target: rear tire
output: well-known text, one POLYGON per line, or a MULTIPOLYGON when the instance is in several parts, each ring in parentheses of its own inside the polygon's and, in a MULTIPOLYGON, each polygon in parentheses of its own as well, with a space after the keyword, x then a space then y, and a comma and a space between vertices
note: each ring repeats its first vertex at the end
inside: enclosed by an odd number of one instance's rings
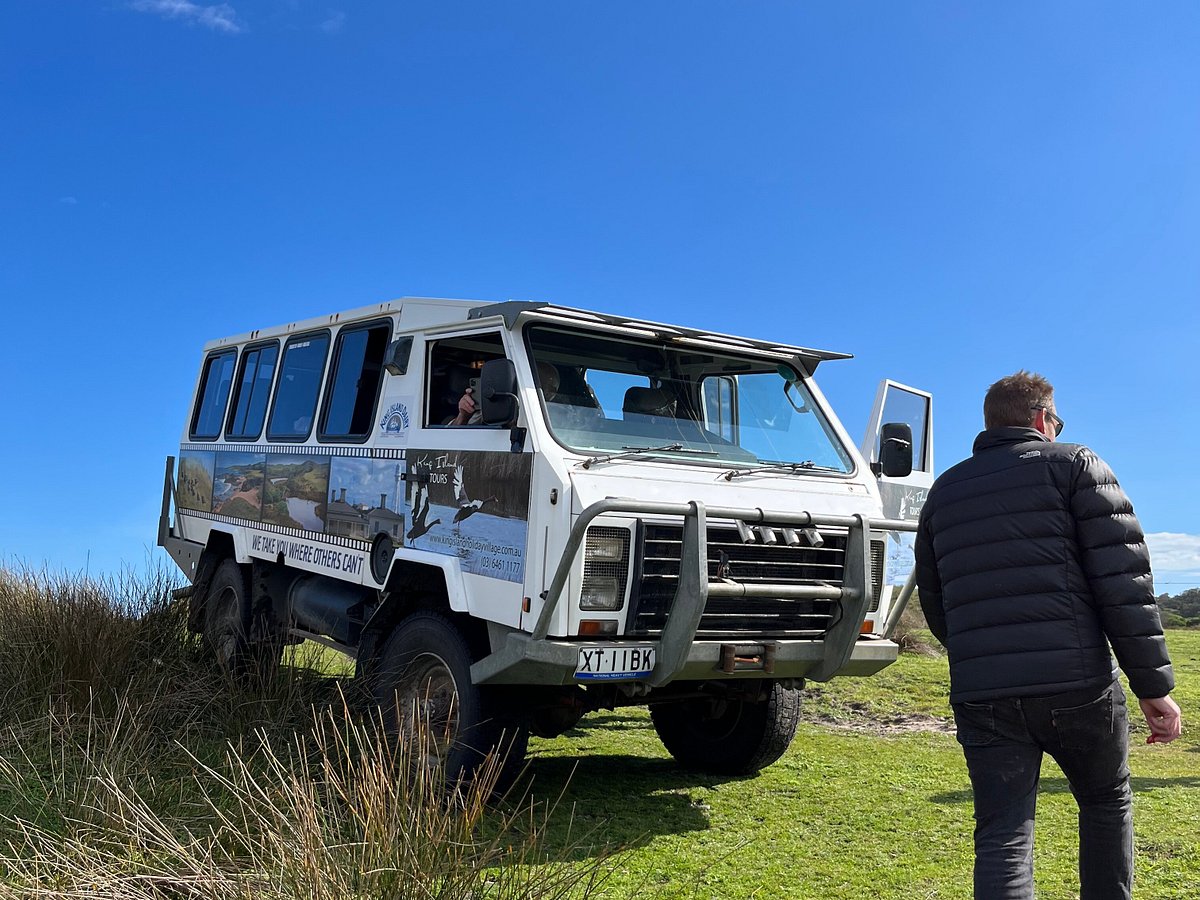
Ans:
POLYGON ((690 769, 716 774, 751 775, 779 759, 787 749, 795 735, 800 713, 800 692, 772 684, 764 701, 753 701, 731 697, 700 698, 650 705, 651 719, 662 743, 680 765, 690 769))
POLYGON ((243 568, 231 557, 220 562, 208 586, 205 610, 203 641, 208 652, 222 672, 235 679, 263 678, 271 676, 278 666, 282 653, 282 643, 277 641, 250 641, 250 595, 243 568))
POLYGON ((521 772, 529 735, 509 714, 495 689, 474 684, 471 678, 472 653, 462 634, 443 615, 420 611, 399 622, 384 643, 371 677, 373 698, 381 708, 384 727, 410 743, 415 737, 415 727, 428 727, 432 758, 426 764, 443 766, 447 785, 474 778, 490 753, 502 760, 494 790, 503 792, 521 772))

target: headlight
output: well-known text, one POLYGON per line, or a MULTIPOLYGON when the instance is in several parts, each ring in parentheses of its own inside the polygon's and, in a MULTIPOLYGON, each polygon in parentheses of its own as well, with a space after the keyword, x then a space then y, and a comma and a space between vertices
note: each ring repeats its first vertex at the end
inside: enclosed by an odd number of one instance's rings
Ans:
POLYGON ((590 529, 587 536, 585 551, 586 558, 590 561, 619 561, 625 558, 628 549, 629 539, 628 532, 623 529, 597 529, 590 529), (603 533, 595 534, 601 532, 620 532, 617 534, 603 533))
POLYGON ((624 606, 629 560, 630 533, 627 529, 610 527, 594 527, 588 529, 585 539, 584 552, 584 569, 579 604, 581 610, 619 611, 624 606))
POLYGON ((610 611, 619 610, 623 604, 623 585, 614 577, 596 577, 585 578, 580 597, 580 608, 586 610, 605 610, 610 611))

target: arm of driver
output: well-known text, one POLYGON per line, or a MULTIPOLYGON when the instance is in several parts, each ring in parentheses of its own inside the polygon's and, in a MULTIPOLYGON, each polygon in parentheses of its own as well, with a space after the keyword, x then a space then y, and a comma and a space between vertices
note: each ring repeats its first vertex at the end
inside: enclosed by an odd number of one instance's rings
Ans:
POLYGON ((1148 699, 1139 699, 1139 705, 1150 729, 1151 733, 1148 743, 1169 743, 1180 736, 1182 720, 1180 708, 1168 694, 1162 698, 1148 699))

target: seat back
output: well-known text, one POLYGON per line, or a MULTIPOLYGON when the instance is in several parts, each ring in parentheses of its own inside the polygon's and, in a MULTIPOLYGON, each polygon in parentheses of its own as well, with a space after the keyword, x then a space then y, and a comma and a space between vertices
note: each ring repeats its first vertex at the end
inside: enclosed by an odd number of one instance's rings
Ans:
POLYGON ((663 417, 674 418, 676 411, 676 401, 673 395, 663 388, 634 387, 626 391, 623 401, 623 412, 625 420, 648 419, 652 417, 663 417))

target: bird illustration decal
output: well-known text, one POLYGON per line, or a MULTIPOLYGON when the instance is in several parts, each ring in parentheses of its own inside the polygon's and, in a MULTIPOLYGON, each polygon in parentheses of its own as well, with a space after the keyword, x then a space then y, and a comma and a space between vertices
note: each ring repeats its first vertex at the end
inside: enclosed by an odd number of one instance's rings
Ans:
POLYGON ((426 519, 430 510, 428 487, 423 490, 419 484, 411 518, 412 526, 405 536, 410 542, 425 534, 435 525, 440 524, 440 518, 427 523, 426 519))
POLYGON ((456 528, 461 528, 461 522, 482 509, 486 503, 494 503, 498 498, 494 496, 476 500, 472 500, 466 492, 463 479, 463 465, 456 465, 453 480, 453 486, 455 495, 459 508, 453 519, 456 528))

